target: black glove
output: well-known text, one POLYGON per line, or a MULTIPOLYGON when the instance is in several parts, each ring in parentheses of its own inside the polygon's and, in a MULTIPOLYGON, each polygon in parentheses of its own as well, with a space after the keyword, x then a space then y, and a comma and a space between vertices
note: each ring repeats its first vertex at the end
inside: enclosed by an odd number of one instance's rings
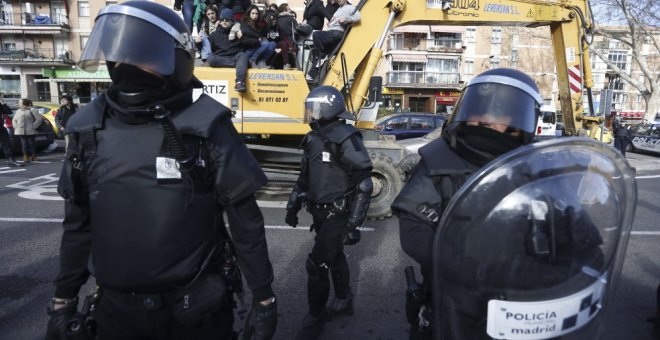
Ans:
POLYGON ((47 313, 50 317, 47 327, 46 336, 46 340, 67 340, 68 338, 67 333, 69 321, 73 318, 77 311, 77 303, 70 303, 57 310, 52 310, 49 306, 47 313))
POLYGON ((343 244, 346 245, 354 245, 358 243, 360 241, 361 237, 361 233, 358 228, 358 227, 351 224, 347 225, 348 230, 344 236, 343 240, 343 244))
POLYGON ((294 228, 298 225, 299 219, 298 221, 297 213, 296 211, 292 209, 288 209, 286 214, 285 221, 286 223, 294 228))
POLYGON ((263 305, 257 302, 252 307, 246 319, 246 327, 242 339, 259 340, 270 340, 273 336, 276 330, 277 324, 277 302, 275 301, 266 306, 263 305))
POLYGON ((175 11, 180 11, 182 7, 183 6, 175 4, 173 8, 174 8, 175 11))

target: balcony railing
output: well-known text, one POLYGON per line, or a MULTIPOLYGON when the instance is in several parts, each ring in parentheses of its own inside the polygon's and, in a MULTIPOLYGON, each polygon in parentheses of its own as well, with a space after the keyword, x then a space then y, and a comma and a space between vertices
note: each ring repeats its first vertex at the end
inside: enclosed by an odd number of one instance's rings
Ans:
POLYGON ((27 12, 23 13, 13 13, 2 11, 0 14, 0 26, 68 26, 68 19, 64 14, 52 12, 48 15, 39 15, 27 12))
POLYGON ((459 84, 460 78, 460 74, 457 72, 437 72, 415 71, 391 71, 387 73, 388 85, 396 84, 405 85, 405 84, 414 85, 444 85, 459 84))
POLYGON ((463 52, 462 45, 462 41, 459 39, 432 39, 410 38, 406 38, 404 39, 391 39, 389 45, 389 50, 427 51, 446 52, 458 53, 463 52))
POLYGON ((71 51, 69 50, 61 50, 55 51, 54 49, 42 48, 27 48, 19 50, 9 49, 0 49, 0 61, 13 61, 36 62, 62 62, 73 63, 71 51))

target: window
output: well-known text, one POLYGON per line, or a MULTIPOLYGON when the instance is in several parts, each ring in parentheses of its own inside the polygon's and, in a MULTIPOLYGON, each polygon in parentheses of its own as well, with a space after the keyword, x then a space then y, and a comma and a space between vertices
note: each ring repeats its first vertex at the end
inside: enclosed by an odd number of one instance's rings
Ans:
POLYGON ((511 54, 511 62, 517 62, 518 58, 518 53, 517 49, 512 49, 511 54))
POLYGON ((391 119, 386 122, 385 127, 387 129, 393 129, 391 130, 400 129, 405 129, 407 126, 407 122, 408 118, 406 117, 397 117, 392 119, 391 119))
POLYGON ((83 1, 79 0, 78 3, 78 11, 79 17, 89 17, 90 15, 89 1, 83 1))
POLYGON ((450 73, 459 72, 458 61, 457 59, 428 59, 427 67, 426 72, 437 72, 450 73))
POLYGON ((608 60, 613 64, 622 70, 626 71, 627 51, 610 51, 608 55, 608 60))
POLYGON ((466 38, 466 42, 475 42, 476 40, 476 28, 474 27, 468 27, 467 29, 466 27, 466 32, 465 36, 466 38))
POLYGON ((500 44, 502 40, 502 29, 500 28, 492 28, 491 43, 494 44, 500 44))
POLYGON ((8 51, 15 51, 16 49, 16 43, 12 43, 14 42, 10 43, 3 43, 3 50, 8 51))
POLYGON ((474 72, 474 61, 472 60, 465 60, 464 63, 464 73, 467 74, 473 74, 474 72))
POLYGON ((391 46, 390 47, 391 50, 402 50, 403 48, 403 44, 404 40, 403 33, 393 33, 390 42, 391 46))
POLYGON ((623 90, 624 88, 624 82, 622 81, 621 80, 619 76, 608 76, 608 82, 607 89, 616 90, 623 90))
POLYGON ((627 100, 627 94, 614 92, 613 95, 612 103, 625 103, 627 100))
POLYGON ((410 128, 413 129, 429 129, 431 126, 431 122, 430 124, 429 118, 423 117, 411 117, 410 122, 410 128))
POLYGON ((85 47, 89 38, 89 36, 80 35, 80 42, 81 50, 84 50, 85 47))
POLYGON ((495 59, 491 59, 490 65, 491 69, 499 68, 500 62, 500 61, 495 59))
POLYGON ((116 5, 117 3, 117 1, 116 0, 112 1, 108 0, 107 2, 106 0, 106 6, 112 5, 116 5))

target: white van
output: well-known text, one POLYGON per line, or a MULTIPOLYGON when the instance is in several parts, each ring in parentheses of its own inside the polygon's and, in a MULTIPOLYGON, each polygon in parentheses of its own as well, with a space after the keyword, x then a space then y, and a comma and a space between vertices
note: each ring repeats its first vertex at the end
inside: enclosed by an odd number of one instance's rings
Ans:
MULTIPOLYGON (((541 114, 538 120, 537 130, 536 136, 538 140, 548 139, 557 137, 557 115, 555 107, 550 105, 543 105, 541 108, 541 114)), ((561 132, 561 130, 558 131, 561 132)))

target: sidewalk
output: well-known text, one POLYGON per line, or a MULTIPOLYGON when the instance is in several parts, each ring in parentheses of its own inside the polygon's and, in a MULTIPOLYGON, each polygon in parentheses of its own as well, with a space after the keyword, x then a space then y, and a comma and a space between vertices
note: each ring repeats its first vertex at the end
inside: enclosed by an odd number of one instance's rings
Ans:
POLYGON ((660 174, 660 156, 649 154, 640 154, 629 152, 626 153, 626 158, 631 167, 635 167, 637 175, 660 174))

